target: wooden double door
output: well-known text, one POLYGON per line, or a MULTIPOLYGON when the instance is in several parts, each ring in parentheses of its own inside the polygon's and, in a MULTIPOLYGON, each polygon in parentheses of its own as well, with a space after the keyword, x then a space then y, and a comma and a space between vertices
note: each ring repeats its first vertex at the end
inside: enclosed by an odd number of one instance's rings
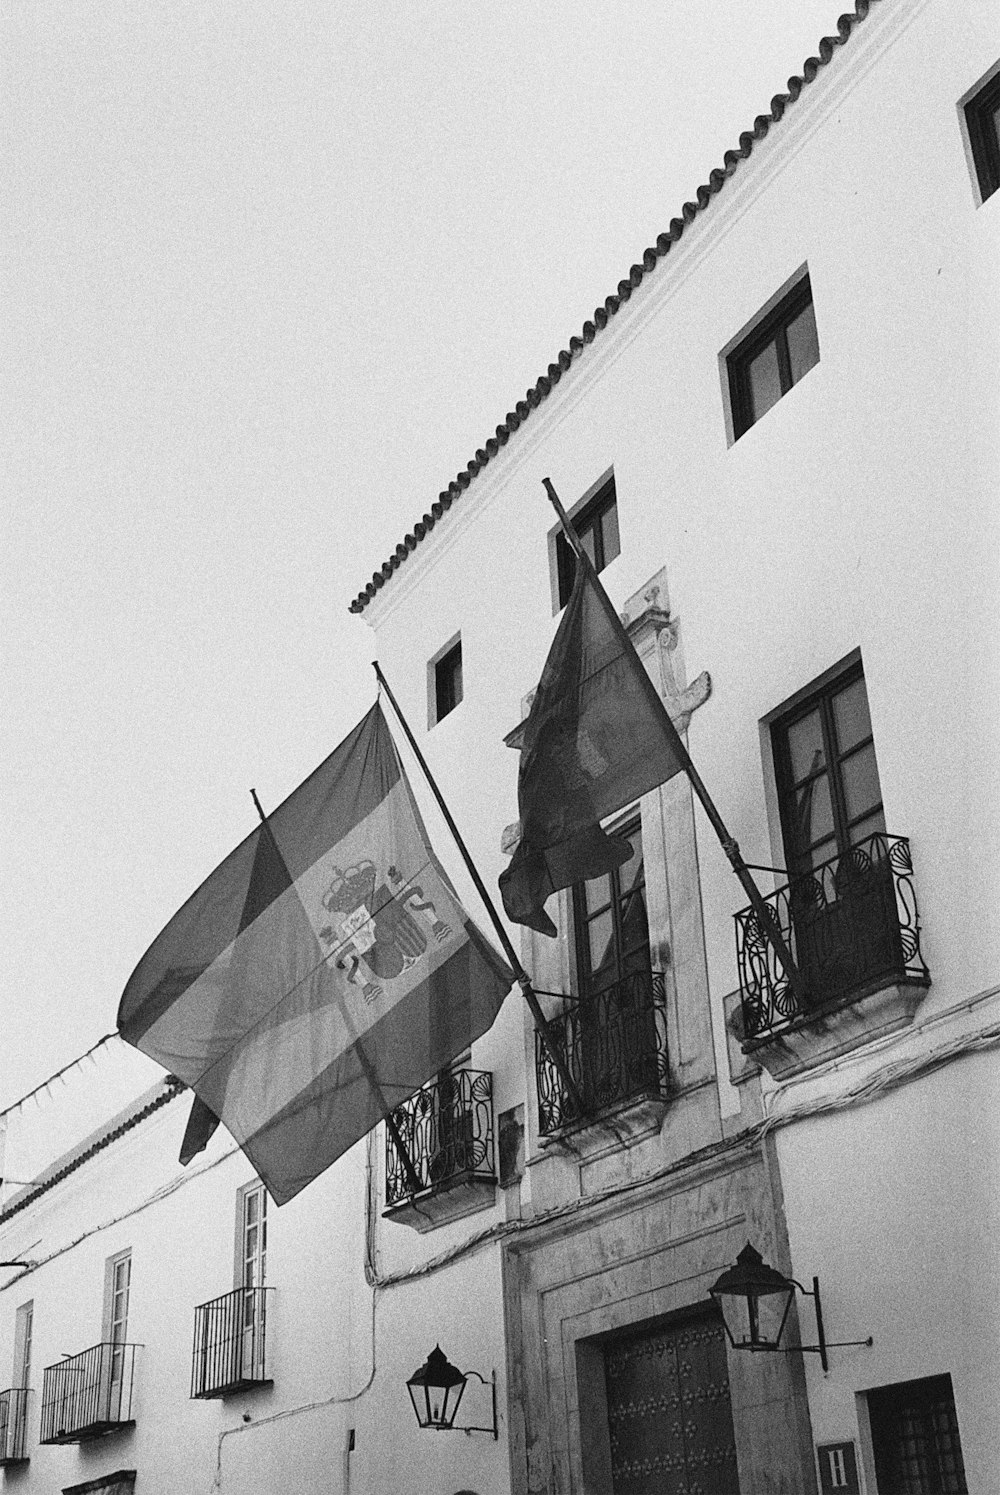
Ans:
POLYGON ((614 1495, 739 1495, 739 1489, 724 1330, 716 1315, 701 1315, 676 1322, 630 1330, 605 1344, 604 1357, 614 1495))

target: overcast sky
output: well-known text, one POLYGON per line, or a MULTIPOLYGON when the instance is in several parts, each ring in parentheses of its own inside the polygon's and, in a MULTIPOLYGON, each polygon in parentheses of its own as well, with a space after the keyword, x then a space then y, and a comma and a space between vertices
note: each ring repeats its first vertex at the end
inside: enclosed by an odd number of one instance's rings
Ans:
POLYGON ((4 883, 0 917, 0 1107, 112 1030, 120 993, 135 963, 172 913, 256 822, 249 787, 273 807, 336 745, 373 700, 371 632, 347 603, 637 259, 837 21, 834 0, 610 0, 401 1, 380 6, 355 0, 9 0, 2 35, 3 375, 2 683, 4 883))

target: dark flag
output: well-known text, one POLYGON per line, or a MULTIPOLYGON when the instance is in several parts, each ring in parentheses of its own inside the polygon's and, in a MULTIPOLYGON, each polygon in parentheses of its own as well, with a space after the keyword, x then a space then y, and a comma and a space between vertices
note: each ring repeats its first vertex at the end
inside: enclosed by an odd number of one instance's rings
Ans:
POLYGON ((573 591, 549 653, 524 729, 518 785, 521 838, 510 864, 499 879, 504 907, 510 919, 552 936, 557 931, 543 906, 553 892, 608 872, 631 857, 632 849, 624 838, 606 835, 599 821, 669 779, 683 767, 687 756, 668 714, 585 555, 578 557, 573 591))
POLYGON ((140 962, 125 989, 117 1018, 120 1035, 190 1085, 198 1098, 185 1132, 182 1161, 196 1154, 220 1117, 279 1204, 286 1202, 490 1026, 514 978, 466 914, 434 856, 378 703, 338 749, 222 863, 170 922, 140 962))

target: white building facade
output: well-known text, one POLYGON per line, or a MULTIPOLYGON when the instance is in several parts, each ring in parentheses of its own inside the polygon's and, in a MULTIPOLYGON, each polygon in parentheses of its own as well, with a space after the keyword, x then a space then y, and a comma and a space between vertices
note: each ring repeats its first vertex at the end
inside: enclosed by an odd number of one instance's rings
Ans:
MULTIPOLYGON (((1000 257, 1000 28, 985 1, 861 0, 840 26, 435 502, 351 606, 374 628, 378 657, 488 885, 494 888, 516 838, 517 736, 572 578, 541 480, 551 478, 798 963, 793 987, 768 952, 711 826, 682 775, 614 817, 634 855, 616 874, 550 900, 557 938, 512 930, 576 1088, 571 1094, 516 990, 491 1030, 399 1115, 423 1187, 414 1195, 380 1131, 279 1211, 270 1209, 244 1158, 223 1135, 183 1173, 175 1162, 188 1110, 184 1094, 165 1081, 2 1205, 0 1271, 0 1354, 10 1365, 4 1481, 20 1490, 439 1492, 443 1495, 773 1495, 836 1489, 886 1495, 1000 1488, 997 1130, 1000 1025, 996 605, 998 442, 996 270, 1000 257), (779 1351, 753 1354, 730 1344, 709 1290, 749 1241, 775 1271, 821 1293, 828 1368, 820 1360, 814 1299, 796 1290, 779 1351), (419 1429, 404 1384, 436 1344, 469 1378, 452 1432, 419 1429), (95 1387, 91 1403, 68 1389, 77 1373, 95 1387)), ((486 922, 430 810, 430 832, 474 915, 486 922)))

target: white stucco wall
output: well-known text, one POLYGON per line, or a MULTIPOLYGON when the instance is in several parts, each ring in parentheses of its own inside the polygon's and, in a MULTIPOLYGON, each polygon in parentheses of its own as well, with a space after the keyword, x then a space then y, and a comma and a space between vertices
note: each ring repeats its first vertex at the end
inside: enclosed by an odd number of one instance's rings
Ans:
MULTIPOLYGON (((990 991, 1000 982, 997 577, 1000 471, 996 270, 1000 248, 1000 194, 979 207, 963 144, 956 103, 996 60, 1000 45, 992 6, 880 0, 862 26, 544 401, 368 605, 379 656, 490 886, 504 866, 499 832, 516 817, 517 756, 500 739, 518 720, 553 636, 546 537, 554 521, 541 481, 550 476, 567 508, 613 465, 623 549, 601 578, 618 607, 663 565, 688 677, 709 669, 714 690, 689 727, 690 753, 749 862, 781 865, 781 835, 768 813, 763 717, 856 649, 864 662, 888 831, 911 839, 924 955, 933 979, 914 1030, 831 1067, 791 1096, 845 1095, 867 1074, 910 1061, 947 1033, 958 1043, 991 1026, 990 991), (779 287, 807 263, 818 326, 821 362, 736 444, 727 445, 718 354, 779 287), (466 698, 444 722, 426 731, 426 662, 461 630, 466 698)), ((847 1107, 777 1133, 794 1269, 802 1280, 821 1276, 831 1338, 875 1333, 874 1351, 842 1352, 825 1380, 808 1362, 815 1439, 859 1438, 856 1391, 949 1370, 955 1385, 970 1488, 986 1493, 998 1484, 989 1396, 1000 1382, 993 1307, 976 1319, 974 1305, 995 1299, 995 1165, 996 1053, 989 1047, 864 1107, 847 1107)), ((724 1112, 738 1112, 722 1044, 721 999, 737 985, 732 915, 745 901, 699 810, 699 871, 724 1112)), ((523 1015, 516 998, 474 1057, 512 1095, 523 1015)), ((766 1107, 778 1113, 786 1102, 765 1076, 766 1107)), ((545 941, 523 944, 530 969, 545 941)))
MULTIPOLYGON (((104 1149, 0 1228, 0 1256, 38 1262, 32 1271, 0 1271, 0 1389, 11 1384, 16 1309, 30 1298, 35 1306, 28 1440, 29 1464, 13 1477, 24 1492, 55 1490, 124 1467, 138 1470, 137 1488, 150 1495, 215 1490, 227 1495, 271 1495, 278 1489, 369 1492, 422 1490, 428 1471, 445 1485, 501 1495, 509 1489, 506 1444, 487 1437, 420 1433, 404 1385, 438 1338, 454 1363, 488 1376, 504 1362, 498 1257, 474 1256, 409 1283, 372 1289, 364 1274, 369 1146, 363 1141, 288 1205, 268 1212, 267 1369, 275 1385, 218 1400, 189 1399, 194 1307, 233 1288, 237 1190, 254 1176, 249 1164, 221 1129, 203 1156, 182 1171, 176 1161, 191 1098, 182 1094, 104 1149), (126 1248, 133 1252, 127 1341, 138 1344, 132 1410, 136 1427, 83 1445, 38 1446, 43 1369, 100 1342, 105 1261, 126 1248), (355 1452, 347 1459, 348 1429, 355 1428, 355 1452)), ((384 1257, 400 1272, 463 1238, 458 1225, 444 1229, 426 1249, 415 1249, 416 1234, 376 1219, 374 1241, 380 1279, 388 1278, 384 1257)), ((467 1392, 469 1421, 489 1421, 488 1401, 477 1400, 474 1382, 467 1392)), ((373 1143, 370 1160, 381 1177, 383 1151, 373 1143)))

